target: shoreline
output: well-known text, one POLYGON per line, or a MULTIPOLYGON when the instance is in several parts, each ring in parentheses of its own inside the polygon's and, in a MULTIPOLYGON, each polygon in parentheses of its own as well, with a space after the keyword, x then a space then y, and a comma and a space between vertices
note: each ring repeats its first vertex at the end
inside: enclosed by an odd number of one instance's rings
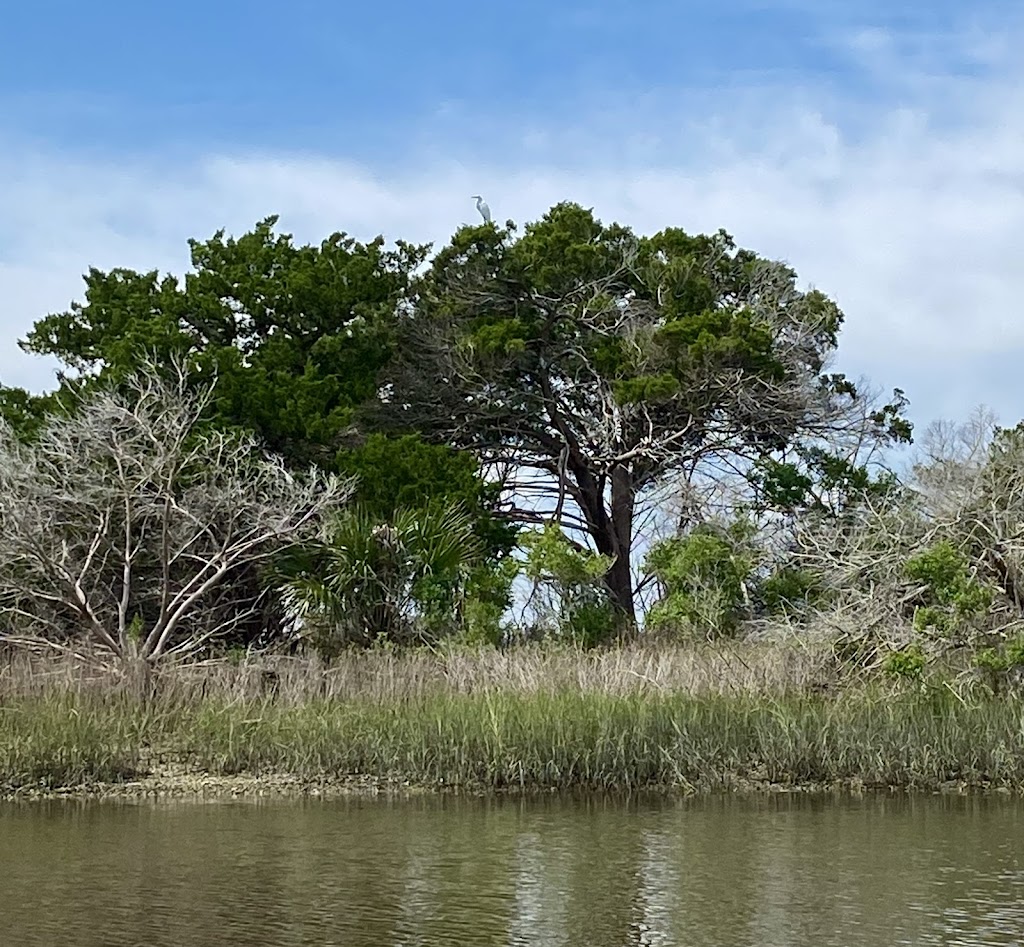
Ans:
POLYGON ((292 800, 327 800, 343 798, 432 798, 521 799, 570 795, 595 796, 643 796, 688 799, 722 796, 775 796, 782 795, 862 797, 867 796, 981 796, 1024 797, 1024 786, 994 785, 988 781, 950 780, 930 787, 876 784, 853 778, 826 783, 811 781, 786 783, 736 776, 727 786, 651 785, 628 790, 575 786, 553 787, 508 787, 429 785, 408 780, 354 774, 339 776, 305 776, 287 772, 218 774, 165 765, 140 778, 116 782, 95 782, 59 787, 24 787, 0 792, 0 804, 58 801, 82 802, 239 801, 292 800))
POLYGON ((72 801, 162 801, 170 799, 192 800, 337 798, 341 797, 399 795, 411 796, 427 794, 431 790, 400 782, 357 776, 315 778, 286 773, 218 775, 213 773, 189 771, 176 767, 164 767, 145 776, 121 782, 94 782, 61 787, 24 787, 0 793, 0 803, 65 800, 72 801))

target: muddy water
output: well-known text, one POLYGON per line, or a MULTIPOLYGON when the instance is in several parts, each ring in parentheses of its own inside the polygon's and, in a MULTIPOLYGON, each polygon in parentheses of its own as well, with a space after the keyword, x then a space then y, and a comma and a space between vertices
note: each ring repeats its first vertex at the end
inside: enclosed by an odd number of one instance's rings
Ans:
POLYGON ((601 947, 668 945, 703 947, 835 947, 911 945, 1007 945, 1024 943, 1024 804, 1005 799, 923 798, 817 799, 783 795, 753 799, 464 801, 449 799, 247 802, 0 804, 0 946, 291 947, 392 947, 474 945, 601 947))

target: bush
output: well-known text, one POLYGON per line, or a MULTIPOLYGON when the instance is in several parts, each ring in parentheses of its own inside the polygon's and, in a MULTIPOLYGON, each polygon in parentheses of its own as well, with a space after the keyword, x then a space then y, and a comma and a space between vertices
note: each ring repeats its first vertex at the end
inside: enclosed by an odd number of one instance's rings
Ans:
POLYGON ((920 680, 927 662, 920 645, 914 643, 903 649, 890 652, 883 661, 882 666, 883 671, 889 676, 896 679, 920 680))
POLYGON ((758 556, 752 545, 751 527, 743 521, 724 528, 703 524, 686 536, 669 539, 657 544, 648 555, 645 566, 661 581, 665 589, 664 597, 651 609, 647 625, 652 628, 677 630, 687 627, 707 636, 735 633, 742 619, 750 613, 751 601, 749 587, 758 556))
POLYGON ((789 567, 782 567, 774 572, 759 585, 759 597, 764 610, 769 614, 791 614, 822 601, 823 595, 818 577, 808 570, 789 567))
POLYGON ((534 583, 534 597, 539 614, 541 634, 551 634, 585 647, 591 647, 612 639, 618 631, 619 621, 602 578, 612 563, 609 558, 590 551, 570 541, 558 525, 551 523, 542 529, 525 533, 519 542, 526 553, 523 574, 534 583))
POLYGON ((470 577, 482 564, 482 549, 471 517, 459 503, 398 510, 387 523, 361 509, 345 513, 331 526, 327 542, 307 550, 292 563, 283 590, 290 610, 316 649, 328 660, 347 645, 365 646, 384 642, 395 645, 437 640, 455 633, 470 577))
POLYGON ((993 599, 993 590, 972 576, 966 556, 949 541, 943 540, 910 558, 906 563, 905 570, 908 577, 923 584, 930 603, 916 608, 914 619, 915 628, 922 632, 932 628, 941 633, 955 632, 961 626, 985 614, 991 606, 993 599))

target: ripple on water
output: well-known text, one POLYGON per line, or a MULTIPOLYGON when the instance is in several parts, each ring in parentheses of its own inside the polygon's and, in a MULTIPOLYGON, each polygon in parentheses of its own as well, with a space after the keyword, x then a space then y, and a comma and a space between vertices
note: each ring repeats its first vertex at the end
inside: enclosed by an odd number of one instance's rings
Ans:
POLYGON ((617 799, 459 800, 440 798, 142 804, 52 803, 0 806, 0 944, 20 947, 145 945, 149 947, 306 947, 442 947, 482 945, 498 947, 740 947, 891 947, 895 945, 1016 946, 1024 937, 1024 824, 1021 804, 1013 800, 972 798, 836 798, 786 797, 627 800, 617 799))

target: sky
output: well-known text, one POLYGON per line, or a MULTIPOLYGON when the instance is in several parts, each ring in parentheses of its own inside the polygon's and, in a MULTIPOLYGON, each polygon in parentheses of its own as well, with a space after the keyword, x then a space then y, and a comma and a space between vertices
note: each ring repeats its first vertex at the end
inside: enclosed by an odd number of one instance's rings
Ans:
POLYGON ((919 428, 934 419, 964 420, 981 404, 1011 425, 1024 415, 1024 58, 1024 7, 1015 1, 737 0, 722 5, 664 0, 483 3, 314 3, 309 0, 157 4, 39 0, 6 10, 0 41, 0 383, 41 391, 53 386, 55 362, 23 353, 16 345, 36 319, 82 298, 82 274, 91 266, 186 272, 188 238, 242 232, 273 213, 298 240, 318 242, 333 231, 443 244, 460 225, 477 220, 470 194, 484 194, 497 220, 532 221, 562 199, 575 201, 646 234, 674 225, 691 232, 728 230, 739 244, 794 266, 802 282, 834 297, 847 315, 837 367, 882 389, 905 388, 919 428))

